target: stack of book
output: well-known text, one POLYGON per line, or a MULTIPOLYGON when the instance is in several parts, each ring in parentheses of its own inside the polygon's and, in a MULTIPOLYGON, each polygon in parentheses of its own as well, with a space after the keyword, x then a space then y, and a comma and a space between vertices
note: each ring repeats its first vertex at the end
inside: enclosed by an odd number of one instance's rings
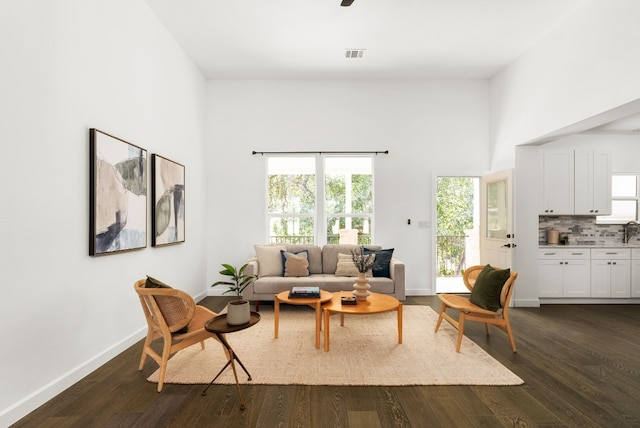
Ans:
POLYGON ((320 291, 319 287, 315 286, 308 286, 306 287, 292 287, 289 294, 289 298, 320 298, 320 291))

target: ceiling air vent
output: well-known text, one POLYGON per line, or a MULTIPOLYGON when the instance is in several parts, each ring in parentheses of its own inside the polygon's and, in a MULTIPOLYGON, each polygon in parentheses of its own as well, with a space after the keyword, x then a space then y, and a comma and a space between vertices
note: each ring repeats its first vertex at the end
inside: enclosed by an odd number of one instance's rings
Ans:
POLYGON ((365 50, 363 49, 347 49, 345 52, 345 57, 348 58, 362 58, 365 50))

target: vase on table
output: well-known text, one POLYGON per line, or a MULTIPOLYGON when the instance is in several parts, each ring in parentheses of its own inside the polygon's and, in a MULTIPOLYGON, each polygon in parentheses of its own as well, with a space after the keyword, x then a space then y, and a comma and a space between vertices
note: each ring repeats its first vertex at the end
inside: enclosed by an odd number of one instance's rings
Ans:
POLYGON ((356 297, 356 300, 362 301, 367 300, 367 297, 371 294, 369 290, 370 289, 370 285, 366 276, 366 273, 360 271, 357 276, 353 285, 353 290, 352 294, 356 297))

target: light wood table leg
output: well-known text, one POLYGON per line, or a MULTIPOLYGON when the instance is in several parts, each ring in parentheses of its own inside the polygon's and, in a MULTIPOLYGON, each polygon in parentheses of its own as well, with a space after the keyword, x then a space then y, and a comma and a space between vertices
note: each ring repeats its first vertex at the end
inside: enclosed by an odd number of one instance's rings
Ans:
POLYGON ((320 349, 320 341, 321 319, 321 304, 320 300, 318 300, 315 305, 316 327, 315 337, 316 341, 316 349, 320 349))
POLYGON ((397 309, 398 325, 398 343, 402 345, 403 335, 403 316, 402 303, 400 303, 397 309))
POLYGON ((329 310, 325 309, 324 312, 324 326, 325 330, 324 335, 324 351, 327 352, 329 351, 329 340, 330 334, 329 332, 330 328, 329 323, 330 325, 330 315, 329 310))
POLYGON ((274 330, 275 328, 274 337, 278 339, 279 325, 279 321, 280 303, 277 297, 277 295, 274 300, 274 330))

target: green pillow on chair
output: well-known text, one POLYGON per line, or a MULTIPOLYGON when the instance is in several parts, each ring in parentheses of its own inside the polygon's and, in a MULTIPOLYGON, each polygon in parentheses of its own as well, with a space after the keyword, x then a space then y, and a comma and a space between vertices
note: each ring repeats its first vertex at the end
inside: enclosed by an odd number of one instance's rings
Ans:
POLYGON ((503 286, 510 276, 510 269, 506 269, 498 270, 487 264, 480 273, 477 278, 470 295, 470 301, 480 307, 494 312, 500 309, 500 296, 503 286))
POLYGON ((172 287, 165 283, 155 278, 148 276, 147 275, 147 279, 145 283, 145 288, 172 288, 172 287))

